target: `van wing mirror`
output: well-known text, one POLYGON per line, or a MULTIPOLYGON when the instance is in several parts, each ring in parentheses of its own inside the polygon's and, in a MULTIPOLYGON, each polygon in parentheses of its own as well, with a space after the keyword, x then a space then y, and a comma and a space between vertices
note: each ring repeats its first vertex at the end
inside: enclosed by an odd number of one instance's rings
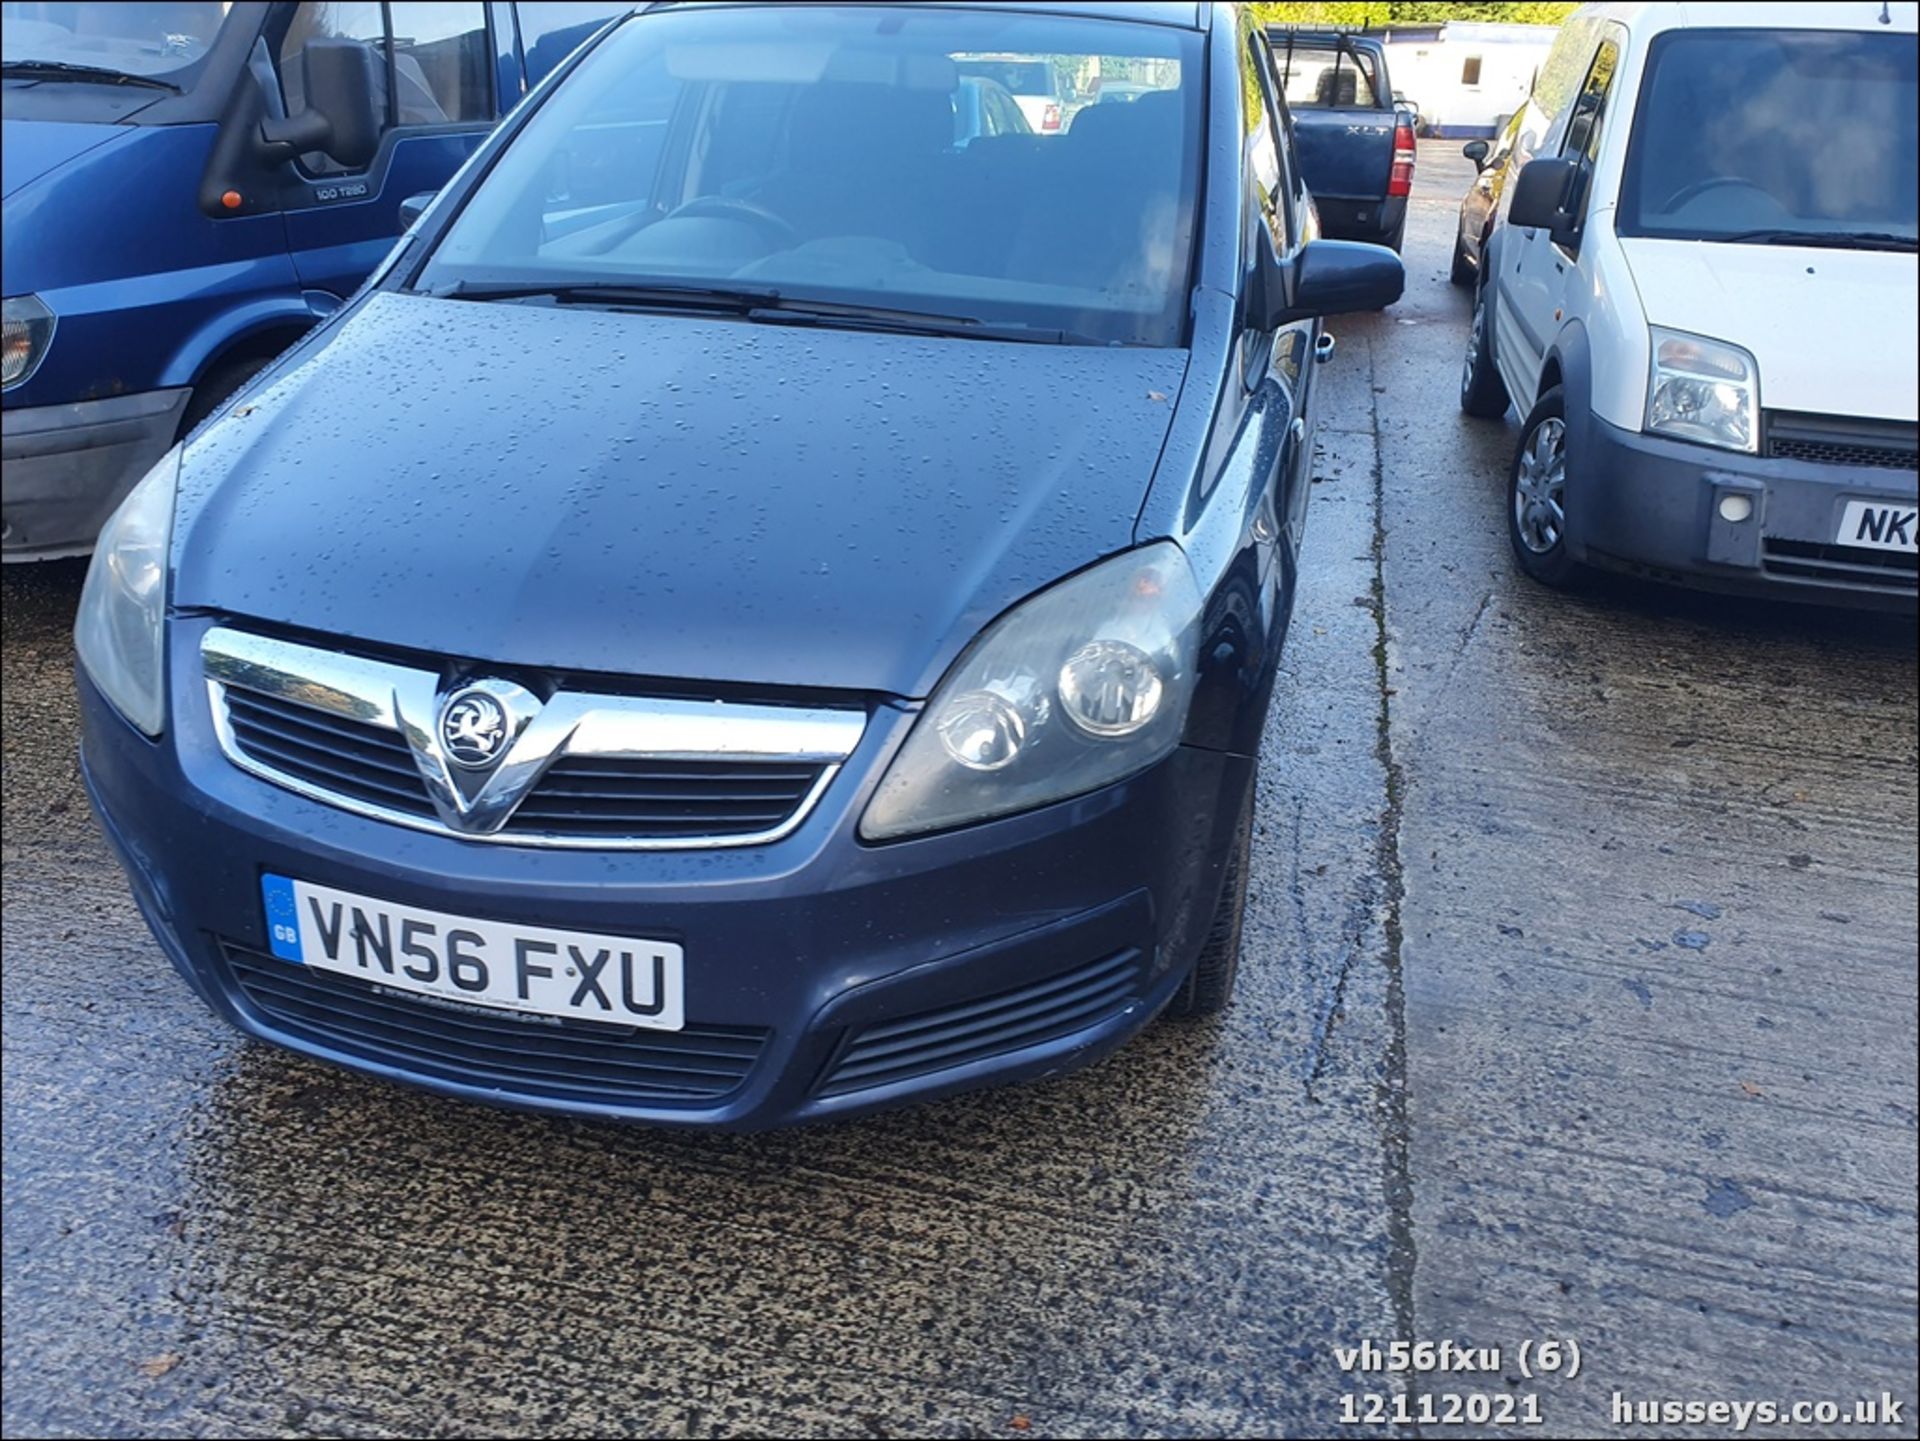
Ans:
POLYGON ((308 41, 301 51, 306 108, 294 116, 263 119, 259 126, 263 150, 274 159, 285 159, 317 149, 349 169, 361 169, 370 163, 378 149, 385 87, 377 55, 370 43, 341 37, 317 37, 308 41))
POLYGON ((1566 208, 1577 168, 1576 161, 1558 157, 1543 157, 1529 161, 1519 172, 1513 183, 1508 218, 1510 224, 1524 228, 1558 232, 1567 229, 1571 219, 1566 208))
POLYGON ((1462 148, 1462 154, 1476 165, 1476 169, 1484 170, 1491 148, 1485 139, 1475 139, 1467 142, 1462 148))

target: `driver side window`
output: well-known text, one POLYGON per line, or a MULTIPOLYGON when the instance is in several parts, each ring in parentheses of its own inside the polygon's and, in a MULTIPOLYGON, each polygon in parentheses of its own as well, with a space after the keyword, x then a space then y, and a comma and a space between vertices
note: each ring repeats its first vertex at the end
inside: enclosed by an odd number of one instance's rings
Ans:
POLYGON ((1287 136, 1284 114, 1275 99, 1272 82, 1271 57, 1265 52, 1265 39, 1256 31, 1250 38, 1242 58, 1242 85, 1247 135, 1245 142, 1258 193, 1259 216, 1278 255, 1289 253, 1293 228, 1290 187, 1283 154, 1287 136))
POLYGON ((1600 44, 1572 106, 1560 154, 1577 162, 1579 167, 1568 211, 1583 218, 1614 79, 1619 66, 1620 48, 1610 38, 1600 44))

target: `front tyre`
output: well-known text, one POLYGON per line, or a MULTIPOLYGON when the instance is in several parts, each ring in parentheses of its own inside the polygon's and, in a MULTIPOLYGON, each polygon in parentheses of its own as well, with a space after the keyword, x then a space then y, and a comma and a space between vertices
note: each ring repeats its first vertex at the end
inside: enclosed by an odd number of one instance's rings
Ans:
POLYGON ((1477 418, 1497 419, 1504 415, 1510 403, 1508 393, 1493 361, 1491 336, 1492 328, 1492 298, 1489 285, 1483 283, 1477 292, 1460 382, 1460 406, 1464 413, 1477 418))
POLYGON ((1165 1014, 1174 1017, 1200 1017, 1220 1014, 1229 1004, 1237 975, 1247 896, 1255 792, 1251 783, 1243 807, 1243 816, 1227 865, 1221 893, 1206 939, 1188 977, 1166 1008, 1165 1014))
POLYGON ((1509 538, 1518 566, 1533 579, 1554 588, 1569 588, 1581 579, 1585 568, 1568 553, 1566 539, 1568 438, 1562 389, 1556 386, 1545 392, 1527 417, 1511 468, 1508 496, 1509 538))

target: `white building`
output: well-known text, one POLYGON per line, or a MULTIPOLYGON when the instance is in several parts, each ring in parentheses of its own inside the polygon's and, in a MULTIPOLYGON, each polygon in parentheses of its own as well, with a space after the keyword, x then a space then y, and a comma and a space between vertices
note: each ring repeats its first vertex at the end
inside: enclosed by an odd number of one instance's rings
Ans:
POLYGON ((1520 108, 1559 30, 1554 26, 1452 21, 1440 25, 1392 27, 1383 33, 1388 67, 1395 93, 1416 106, 1427 134, 1449 137, 1492 136, 1505 119, 1520 108))

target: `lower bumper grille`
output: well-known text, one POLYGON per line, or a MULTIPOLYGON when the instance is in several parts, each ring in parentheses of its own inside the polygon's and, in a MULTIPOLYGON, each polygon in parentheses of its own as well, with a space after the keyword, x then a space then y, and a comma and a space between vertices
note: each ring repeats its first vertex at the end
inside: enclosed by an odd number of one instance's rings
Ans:
POLYGON ((1079 968, 981 999, 867 1027, 852 1035, 816 1089, 825 1097, 890 1084, 1062 1037, 1111 1019, 1139 997, 1143 955, 1130 948, 1079 968))
POLYGON ((1920 592, 1920 558, 1911 552, 1886 551, 1869 548, 1771 538, 1763 540, 1763 566, 1768 573, 1791 579, 1865 587, 1899 593, 1920 592))
POLYGON ((238 946, 222 945, 221 955, 232 981, 246 1002, 280 1031, 342 1052, 425 1076, 517 1094, 581 1103, 712 1104, 740 1089, 759 1059, 771 1034, 766 1029, 691 1025, 674 1032, 519 1016, 421 999, 353 978, 319 971, 238 946))

